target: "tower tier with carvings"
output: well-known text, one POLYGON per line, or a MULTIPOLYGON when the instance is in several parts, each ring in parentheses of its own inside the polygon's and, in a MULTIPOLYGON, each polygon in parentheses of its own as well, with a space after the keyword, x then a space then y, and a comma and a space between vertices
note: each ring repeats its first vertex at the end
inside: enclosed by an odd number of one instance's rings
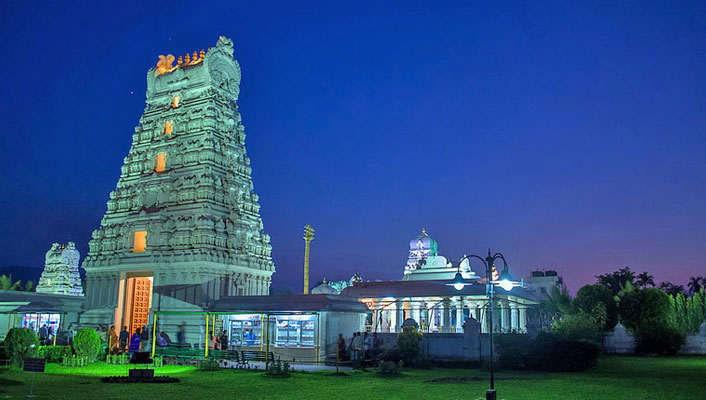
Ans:
POLYGON ((275 269, 271 257, 270 236, 264 233, 258 198, 253 189, 250 163, 245 146, 245 133, 237 106, 240 78, 239 63, 233 59, 232 41, 222 36, 214 47, 181 57, 161 56, 158 65, 147 72, 146 107, 132 138, 133 143, 121 169, 121 176, 107 204, 107 211, 89 244, 89 253, 83 263, 87 273, 87 308, 105 311, 106 315, 120 305, 129 289, 123 282, 131 277, 152 278, 154 296, 150 298, 153 309, 158 300, 160 309, 194 309, 227 295, 264 295, 269 293, 270 279, 275 269))

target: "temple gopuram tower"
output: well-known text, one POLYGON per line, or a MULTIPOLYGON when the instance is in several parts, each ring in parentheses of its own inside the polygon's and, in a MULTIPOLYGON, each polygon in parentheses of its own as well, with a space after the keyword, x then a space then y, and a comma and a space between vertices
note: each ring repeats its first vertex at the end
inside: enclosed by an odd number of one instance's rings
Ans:
POLYGON ((80 255, 73 242, 69 242, 66 244, 53 243, 51 248, 47 252, 45 256, 45 266, 38 283, 36 290, 37 293, 57 294, 64 295, 83 296, 83 290, 79 270, 79 261, 80 255))
MULTIPOLYGON (((258 198, 253 189, 250 162, 246 154, 244 129, 236 102, 239 94, 240 70, 238 62, 233 59, 233 44, 229 38, 220 37, 215 47, 178 57, 164 56, 147 74, 146 108, 134 133, 132 145, 122 167, 119 181, 107 204, 107 211, 89 244, 89 252, 82 265, 87 275, 86 311, 81 316, 81 325, 113 324, 127 325, 130 331, 147 324, 149 311, 199 311, 214 300, 231 295, 267 295, 274 268, 271 256, 270 236, 264 233, 258 198)), ((171 322, 167 315, 161 330, 171 330, 185 318, 176 315, 171 322)))

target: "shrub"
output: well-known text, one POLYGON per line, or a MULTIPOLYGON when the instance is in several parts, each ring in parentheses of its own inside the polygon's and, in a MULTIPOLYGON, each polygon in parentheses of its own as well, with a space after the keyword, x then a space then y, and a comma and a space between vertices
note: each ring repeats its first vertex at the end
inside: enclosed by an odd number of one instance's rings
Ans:
POLYGON ((37 353, 38 357, 46 358, 46 362, 53 363, 61 363, 64 357, 73 355, 71 346, 55 345, 57 346, 40 346, 37 353))
POLYGON ((554 372, 565 371, 581 371, 594 366, 600 350, 595 343, 584 341, 566 339, 556 334, 541 332, 534 341, 524 335, 502 335, 498 337, 497 346, 499 353, 498 363, 503 369, 534 370, 554 372))
POLYGON ((599 316, 593 314, 601 308, 596 308, 597 305, 602 304, 604 308, 605 315, 599 326, 600 330, 609 330, 614 328, 618 321, 618 308, 612 291, 608 288, 600 284, 586 285, 579 289, 573 302, 574 307, 577 311, 581 311, 592 316, 595 321, 599 316))
POLYGON ((521 369, 519 370, 531 369, 531 347, 532 341, 529 335, 508 333, 508 334, 495 335, 494 339, 499 353, 497 360, 498 365, 504 369, 521 369))
MULTIPOLYGON (((600 343, 601 332, 600 328, 602 325, 594 320, 592 316, 582 311, 572 314, 566 314, 556 321, 552 329, 562 337, 568 340, 586 340, 596 343, 600 343)), ((595 308, 602 308, 602 303, 597 303, 595 308)), ((600 312, 596 311, 597 315, 600 312)))
POLYGON ((386 350, 381 353, 380 358, 381 361, 392 361, 399 362, 402 360, 402 356, 400 352, 398 350, 394 349, 389 349, 391 350, 386 350))
POLYGON ((393 361, 381 361, 378 367, 377 374, 381 376, 400 376, 400 371, 399 362, 393 361))
POLYGON ((78 357, 85 357, 88 363, 95 361, 101 349, 101 341, 96 331, 91 329, 80 329, 74 338, 73 343, 74 351, 78 357))
POLYGON ((565 339, 557 335, 546 333, 540 333, 534 341, 532 347, 533 369, 550 372, 573 371, 582 371, 595 366, 596 360, 600 352, 600 348, 597 344, 586 341, 565 339))
POLYGON ((198 365, 198 369, 202 371, 217 371, 221 369, 219 362, 216 360, 201 360, 198 365))
POLYGON ((655 353, 663 355, 675 355, 684 343, 685 337, 678 328, 670 324, 656 324, 649 321, 645 321, 638 324, 634 331, 636 336, 636 353, 655 353))
POLYGON ((36 353, 39 343, 39 339, 33 330, 25 328, 15 328, 10 329, 5 339, 5 351, 12 364, 23 367, 24 359, 28 357, 33 357, 36 353))
POLYGON ((287 362, 283 362, 280 360, 275 360, 270 363, 267 370, 266 375, 273 377, 285 378, 290 376, 290 366, 287 362))
POLYGON ((419 346, 422 339, 422 335, 415 327, 404 327, 402 333, 398 334, 397 341, 397 347, 406 366, 407 365, 412 365, 413 361, 419 353, 419 346))

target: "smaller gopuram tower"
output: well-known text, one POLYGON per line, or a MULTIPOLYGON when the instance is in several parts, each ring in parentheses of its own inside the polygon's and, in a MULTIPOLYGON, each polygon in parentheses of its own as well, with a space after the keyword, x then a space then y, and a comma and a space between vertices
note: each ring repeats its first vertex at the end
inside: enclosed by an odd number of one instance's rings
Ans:
POLYGON ((80 255, 73 242, 69 242, 66 244, 53 243, 51 248, 47 252, 45 258, 45 266, 35 292, 41 293, 67 295, 83 296, 83 291, 79 271, 79 263, 80 255))

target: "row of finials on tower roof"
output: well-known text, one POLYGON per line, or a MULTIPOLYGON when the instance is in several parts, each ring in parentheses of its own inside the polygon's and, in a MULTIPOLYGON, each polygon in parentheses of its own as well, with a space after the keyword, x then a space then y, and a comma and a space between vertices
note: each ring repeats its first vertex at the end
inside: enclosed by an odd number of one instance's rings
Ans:
POLYGON ((181 54, 177 60, 177 66, 173 67, 172 64, 176 58, 172 54, 164 55, 159 55, 159 60, 157 64, 156 70, 156 74, 160 75, 165 73, 170 72, 176 68, 189 65, 194 65, 199 63, 203 61, 206 52, 203 48, 198 54, 195 50, 192 56, 188 53, 182 58, 181 54))

